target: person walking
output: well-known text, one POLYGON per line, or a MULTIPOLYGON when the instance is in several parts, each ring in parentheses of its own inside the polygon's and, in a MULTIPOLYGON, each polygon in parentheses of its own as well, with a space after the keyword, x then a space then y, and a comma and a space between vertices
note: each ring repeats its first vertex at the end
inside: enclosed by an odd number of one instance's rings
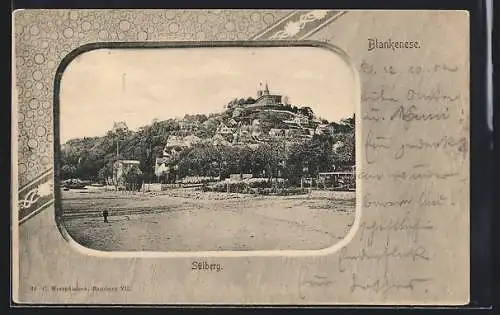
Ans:
POLYGON ((106 218, 108 218, 108 214, 109 214, 107 210, 104 210, 102 213, 104 220, 105 223, 109 223, 108 219, 106 218))

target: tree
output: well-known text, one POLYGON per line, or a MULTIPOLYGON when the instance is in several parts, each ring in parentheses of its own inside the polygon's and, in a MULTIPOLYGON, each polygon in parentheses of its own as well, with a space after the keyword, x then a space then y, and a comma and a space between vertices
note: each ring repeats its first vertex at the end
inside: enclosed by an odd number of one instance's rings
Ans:
POLYGON ((135 165, 133 165, 128 169, 124 172, 123 176, 125 183, 126 186, 128 190, 136 190, 141 187, 142 179, 142 174, 143 174, 139 167, 135 165))
POLYGON ((311 141, 300 143, 296 143, 291 149, 287 162, 287 177, 292 183, 297 184, 302 176, 315 177, 321 172, 333 171, 334 159, 332 151, 332 140, 330 136, 326 135, 315 135, 311 141))
POLYGON ((63 179, 69 179, 77 177, 76 172, 76 167, 72 165, 64 164, 66 165, 62 165, 60 169, 60 177, 63 179))
MULTIPOLYGON (((315 136, 312 140, 300 141, 284 150, 283 141, 273 143, 263 142, 255 149, 245 146, 216 146, 207 143, 180 150, 168 164, 171 170, 177 165, 179 176, 195 175, 206 176, 226 176, 232 173, 253 173, 258 177, 264 172, 270 178, 280 175, 290 179, 301 177, 305 166, 309 167, 307 176, 313 176, 321 171, 330 171, 333 164, 342 168, 347 168, 355 164, 355 116, 353 115, 338 122, 329 123, 330 135, 315 136), (342 142, 342 146, 334 145, 342 142)), ((126 128, 117 128, 108 132, 103 137, 88 137, 69 140, 61 147, 60 166, 61 178, 77 178, 103 181, 112 174, 112 165, 117 159, 117 142, 119 146, 119 158, 139 160, 142 179, 148 180, 154 177, 155 158, 162 156, 168 137, 172 135, 195 135, 204 139, 213 137, 221 123, 227 123, 232 117, 232 109, 220 113, 184 115, 183 122, 193 122, 194 129, 180 130, 180 119, 155 120, 150 124, 133 131, 126 128)), ((282 109, 291 113, 274 112, 245 107, 240 116, 234 118, 241 128, 251 129, 250 124, 257 118, 260 123, 259 127, 264 135, 272 128, 288 128, 288 124, 282 121, 289 119, 292 113, 299 113, 310 118, 315 117, 311 107, 301 107, 285 104, 282 109)), ((251 97, 233 99, 230 103, 246 104, 256 101, 251 97)), ((255 142, 251 137, 242 135, 242 141, 255 142)), ((321 119, 323 124, 329 121, 321 119)))
POLYGON ((77 169, 77 174, 80 179, 91 180, 96 180, 99 171, 102 167, 104 163, 103 162, 102 158, 96 156, 90 152, 87 152, 87 155, 83 155, 79 157, 79 162, 76 167, 77 169))
POLYGON ((351 167, 355 165, 355 137, 354 133, 342 133, 334 135, 332 139, 334 143, 341 143, 341 145, 334 148, 332 148, 332 155, 335 162, 339 169, 347 170, 351 167))
POLYGON ((299 109, 299 113, 309 118, 310 119, 314 118, 314 114, 313 110, 309 107, 302 107, 299 109))
POLYGON ((107 185, 107 179, 113 176, 113 167, 111 163, 107 163, 106 165, 101 168, 98 172, 98 180, 102 183, 106 183, 107 185))
POLYGON ((263 172, 270 181, 274 177, 276 177, 281 163, 285 158, 284 153, 283 146, 276 143, 272 144, 267 143, 263 143, 258 146, 252 153, 251 161, 252 163, 251 167, 253 171, 254 176, 260 176, 263 172))
POLYGON ((251 104, 255 103, 255 99, 252 97, 248 97, 245 102, 245 104, 251 104))
POLYGON ((232 99, 232 100, 228 102, 227 107, 227 108, 231 108, 235 106, 236 105, 237 105, 238 100, 239 99, 236 98, 232 99))
POLYGON ((350 131, 354 131, 355 129, 355 114, 352 115, 354 116, 347 118, 345 118, 341 119, 341 123, 344 127, 345 126, 344 130, 349 132, 350 131))

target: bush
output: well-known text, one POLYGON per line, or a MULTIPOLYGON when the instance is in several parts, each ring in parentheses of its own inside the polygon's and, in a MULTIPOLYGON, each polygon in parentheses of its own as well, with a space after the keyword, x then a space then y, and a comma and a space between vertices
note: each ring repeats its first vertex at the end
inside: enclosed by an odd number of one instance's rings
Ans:
POLYGON ((200 189, 205 192, 227 192, 228 183, 229 185, 230 193, 256 194, 261 195, 277 195, 282 196, 302 194, 306 193, 306 189, 296 188, 292 187, 288 188, 284 188, 270 187, 270 183, 265 187, 250 187, 249 183, 241 182, 236 182, 230 183, 224 182, 220 182, 214 185, 206 186, 202 186, 200 189))
POLYGON ((207 183, 213 180, 211 179, 213 178, 206 176, 190 176, 186 177, 181 180, 180 179, 180 183, 185 184, 200 184, 207 183))
POLYGON ((269 188, 271 187, 271 183, 269 182, 267 178, 251 178, 243 181, 246 183, 247 183, 250 188, 269 188))
POLYGON ((249 185, 243 182, 221 182, 208 186, 201 187, 203 191, 223 192, 227 192, 228 188, 228 184, 229 185, 229 189, 231 193, 248 193, 250 188, 249 185))

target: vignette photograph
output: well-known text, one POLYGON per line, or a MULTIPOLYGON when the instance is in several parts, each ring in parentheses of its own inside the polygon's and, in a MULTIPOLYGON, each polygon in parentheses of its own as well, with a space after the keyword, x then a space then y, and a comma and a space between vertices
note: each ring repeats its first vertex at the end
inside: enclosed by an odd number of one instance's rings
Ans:
POLYGON ((355 111, 354 80, 349 65, 335 52, 315 47, 209 47, 169 48, 100 48, 77 55, 64 70, 59 88, 59 154, 55 156, 59 179, 61 226, 77 243, 92 250, 130 252, 144 251, 165 252, 295 250, 318 250, 333 246, 347 235, 354 221, 356 209, 355 111))

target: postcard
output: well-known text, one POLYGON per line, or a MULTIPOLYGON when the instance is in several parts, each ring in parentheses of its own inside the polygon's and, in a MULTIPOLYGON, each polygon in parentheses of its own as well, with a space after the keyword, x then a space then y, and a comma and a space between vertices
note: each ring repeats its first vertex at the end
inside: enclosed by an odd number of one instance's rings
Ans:
POLYGON ((469 16, 467 11, 273 10, 16 10, 13 16, 13 125, 12 290, 14 302, 20 305, 454 305, 469 304, 469 16))

